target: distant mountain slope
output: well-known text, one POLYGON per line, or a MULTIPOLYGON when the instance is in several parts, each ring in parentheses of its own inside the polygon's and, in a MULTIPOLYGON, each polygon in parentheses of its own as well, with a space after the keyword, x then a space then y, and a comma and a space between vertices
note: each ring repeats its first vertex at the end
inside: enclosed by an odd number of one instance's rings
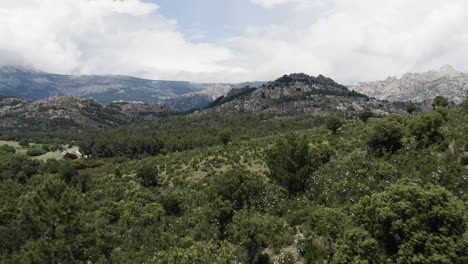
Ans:
MULTIPOLYGON (((11 66, 2 66, 0 69, 0 94, 37 100, 55 96, 77 96, 89 98, 101 102, 130 101, 135 101, 149 103, 161 102, 165 100, 172 99, 168 104, 177 110, 182 111, 192 108, 202 108, 218 97, 225 94, 233 88, 245 86, 247 84, 223 84, 197 83, 181 81, 165 81, 149 80, 126 76, 61 75, 48 73, 25 67, 11 66), (184 103, 179 106, 178 99, 185 101, 191 97, 203 97, 205 100, 193 100, 192 104, 188 103, 184 103)), ((254 82, 249 85, 255 85, 254 82)))
POLYGON ((158 104, 124 103, 100 103, 92 100, 79 97, 53 97, 37 101, 33 101, 29 99, 6 97, 2 96, 0 99, 0 129, 13 131, 41 131, 57 129, 84 128, 101 128, 127 124, 131 122, 146 120, 153 120, 159 117, 164 116, 171 112, 168 107, 158 104))
POLYGON ((337 83, 331 79, 320 75, 316 77, 309 76, 301 73, 297 74, 286 75, 272 82, 267 83, 259 88, 253 88, 247 87, 243 89, 236 90, 232 90, 227 96, 218 98, 207 109, 194 113, 197 114, 203 114, 215 112, 220 113, 242 112, 257 113, 267 112, 290 113, 300 113, 305 112, 317 115, 331 114, 335 112, 356 112, 368 109, 373 110, 374 112, 383 114, 395 112, 401 112, 401 108, 396 105, 374 99, 370 99, 366 96, 353 91, 349 91, 346 87, 337 83))
POLYGON ((456 70, 449 65, 445 65, 437 71, 431 71, 423 73, 410 73, 404 74, 399 80, 395 77, 388 77, 385 81, 380 81, 361 83, 351 88, 356 91, 378 99, 392 101, 414 101, 421 102, 426 100, 430 100, 439 95, 443 96, 455 103, 460 103, 468 92, 468 74, 463 73, 456 70))

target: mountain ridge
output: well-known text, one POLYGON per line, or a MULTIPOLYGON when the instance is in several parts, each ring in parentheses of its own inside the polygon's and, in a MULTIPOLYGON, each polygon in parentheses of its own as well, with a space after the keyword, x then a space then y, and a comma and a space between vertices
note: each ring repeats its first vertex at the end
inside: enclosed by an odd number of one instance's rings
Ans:
POLYGON ((432 99, 437 96, 443 96, 456 104, 460 103, 468 93, 468 74, 458 71, 449 65, 444 65, 438 70, 433 70, 421 73, 405 73, 399 78, 391 76, 382 81, 364 82, 350 88, 356 91, 381 100, 396 101, 410 101, 421 102, 432 99))
POLYGON ((233 90, 227 96, 218 98, 208 108, 194 113, 196 115, 211 113, 228 113, 237 112, 260 113, 272 112, 283 113, 306 112, 315 115, 323 115, 338 112, 347 112, 350 114, 369 109, 381 114, 385 114, 397 112, 401 112, 401 108, 392 104, 369 98, 367 96, 348 89, 346 86, 337 83, 332 79, 319 74, 316 78, 303 73, 294 73, 289 75, 285 75, 258 88, 253 88, 247 87, 242 90, 233 90))
POLYGON ((28 67, 7 65, 8 66, 0 66, 0 94, 31 99, 38 100, 54 96, 79 96, 106 103, 127 101, 128 102, 164 103, 178 111, 182 111, 194 108, 202 108, 218 97, 225 94, 232 89, 241 87, 245 85, 256 85, 263 82, 239 83, 240 84, 217 83, 199 83, 184 81, 152 80, 123 75, 72 75, 54 74, 28 67), (193 102, 194 104, 187 103, 179 105, 178 100, 186 100, 191 97, 202 97, 203 100, 193 102))
POLYGON ((126 103, 102 103, 90 99, 79 97, 67 97, 57 96, 35 101, 29 99, 12 97, 0 96, 0 129, 12 131, 25 131, 29 130, 40 131, 47 131, 55 129, 100 128, 110 127, 129 124, 133 122, 142 121, 150 121, 168 115, 173 111, 167 107, 160 104, 126 103))

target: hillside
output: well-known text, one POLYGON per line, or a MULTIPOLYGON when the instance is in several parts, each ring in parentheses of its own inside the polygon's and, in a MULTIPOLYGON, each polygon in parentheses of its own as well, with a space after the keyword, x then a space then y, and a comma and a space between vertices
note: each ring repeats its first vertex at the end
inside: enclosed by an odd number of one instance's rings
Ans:
POLYGON ((84 128, 101 128, 127 124, 133 122, 147 120, 154 120, 171 112, 169 108, 159 104, 123 103, 102 103, 92 100, 79 97, 62 97, 57 96, 37 101, 33 101, 28 99, 8 97, 0 97, 0 129, 10 131, 43 131, 57 129, 84 128))
POLYGON ((203 108, 216 98, 226 94, 229 90, 246 85, 258 85, 259 83, 226 84, 216 83, 197 83, 182 81, 174 81, 150 80, 126 76, 116 76, 108 75, 104 76, 92 75, 66 75, 52 74, 29 68, 14 66, 2 66, 0 69, 0 94, 10 96, 27 98, 35 100, 43 99, 54 96, 77 96, 89 98, 101 102, 108 102, 123 101, 134 102, 155 103, 170 99, 167 104, 175 110, 182 111, 194 108, 203 108), (188 103, 178 104, 178 98, 185 101, 192 97, 202 97, 204 100, 193 100, 188 103))
POLYGON ((409 101, 422 102, 426 100, 431 100, 435 97, 440 95, 445 97, 456 104, 460 103, 468 93, 468 74, 460 72, 447 64, 436 71, 431 71, 423 73, 406 73, 399 79, 395 77, 388 77, 387 80, 361 83, 351 88, 358 92, 381 100, 396 101, 409 101))
POLYGON ((315 77, 300 73, 302 74, 296 74, 286 75, 274 81, 268 83, 258 88, 252 87, 247 87, 232 91, 225 96, 217 99, 206 109, 195 113, 197 114, 226 113, 242 112, 251 113, 308 113, 314 115, 324 115, 339 112, 346 112, 350 114, 368 109, 380 114, 384 114, 397 112, 401 112, 401 106, 397 104, 391 104, 374 99, 370 99, 365 95, 349 90, 344 86, 337 83, 331 79, 321 75, 315 77))
POLYGON ((364 122, 349 118, 334 134, 319 120, 305 114, 282 119, 268 118, 268 114, 242 114, 222 116, 174 117, 128 128, 114 128, 90 133, 89 139, 78 142, 87 158, 72 160, 50 160, 43 162, 13 153, 11 148, 0 146, 0 190, 2 194, 0 226, 0 262, 8 264, 28 262, 47 263, 52 259, 62 263, 127 263, 131 264, 254 263, 444 263, 465 264, 468 245, 466 238, 467 227, 468 105, 468 100, 463 106, 421 114, 393 115, 364 122), (230 140, 225 141, 218 138, 226 128, 232 132, 230 140))

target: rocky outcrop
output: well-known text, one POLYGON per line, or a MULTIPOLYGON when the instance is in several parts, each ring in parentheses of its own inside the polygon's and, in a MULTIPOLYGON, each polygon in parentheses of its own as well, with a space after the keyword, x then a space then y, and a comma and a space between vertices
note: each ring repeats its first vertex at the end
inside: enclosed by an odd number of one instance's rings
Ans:
POLYGON ((258 113, 309 113, 315 115, 322 115, 331 114, 337 112, 346 112, 350 113, 362 111, 366 109, 370 109, 377 113, 384 114, 398 112, 402 111, 401 107, 394 104, 380 101, 375 99, 371 99, 364 95, 353 91, 349 91, 346 87, 337 83, 331 79, 321 75, 314 77, 302 73, 283 76, 258 88, 245 88, 234 93, 231 93, 214 101, 212 105, 207 109, 193 113, 197 115, 212 113, 233 113, 237 112, 258 113))
POLYGON ((440 95, 445 97, 456 104, 461 102, 468 92, 468 74, 463 73, 456 70, 449 65, 445 65, 437 71, 431 71, 423 73, 406 73, 399 79, 395 77, 389 77, 383 81, 361 83, 351 88, 356 91, 381 100, 396 101, 409 101, 422 102, 426 100, 431 100, 435 97, 440 95))

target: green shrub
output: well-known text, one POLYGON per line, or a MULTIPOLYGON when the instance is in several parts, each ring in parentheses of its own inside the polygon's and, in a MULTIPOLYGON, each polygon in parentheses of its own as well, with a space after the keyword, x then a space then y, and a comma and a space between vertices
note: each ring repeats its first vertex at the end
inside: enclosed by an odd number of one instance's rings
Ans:
POLYGON ((361 120, 363 122, 367 122, 369 118, 371 118, 373 115, 374 114, 370 111, 363 111, 365 112, 360 112, 358 115, 359 120, 361 120))
POLYGON ((417 140, 419 146, 428 146, 432 144, 440 141, 443 139, 442 135, 439 130, 442 125, 443 125, 444 121, 442 115, 436 112, 425 114, 416 116, 412 119, 410 121, 408 126, 410 134, 417 140))
POLYGON ((337 130, 343 126, 343 122, 341 118, 336 116, 329 116, 326 121, 325 124, 326 128, 329 129, 334 135, 337 131, 337 130))
POLYGON ((36 147, 34 148, 28 149, 26 153, 29 156, 40 156, 46 153, 47 153, 47 151, 43 149, 41 148, 43 147, 36 147))
POLYGON ((25 139, 22 139, 18 142, 20 146, 24 147, 28 147, 29 145, 29 140, 25 139))
POLYGON ((433 109, 436 109, 436 107, 447 107, 449 104, 448 100, 445 98, 441 96, 436 96, 433 100, 432 105, 433 109))
MULTIPOLYGON (((362 251, 366 257, 372 256, 372 252, 385 252, 385 255, 395 263, 464 263, 468 260, 466 254, 468 247, 468 241, 464 237, 467 222, 466 215, 466 209, 463 203, 451 193, 443 188, 430 185, 423 187, 413 182, 403 181, 390 187, 384 192, 365 197, 354 207, 353 211, 357 224, 367 232, 361 231, 359 232, 366 235, 361 239, 344 238, 353 242, 353 250, 348 257, 359 257, 362 251), (362 245, 356 241, 364 241, 362 245)), ((338 247, 337 252, 346 251, 346 243, 338 247)), ((337 253, 337 258, 342 255, 337 253)))
POLYGON ((158 168, 151 164, 144 164, 143 166, 139 168, 137 172, 137 176, 140 180, 141 184, 146 187, 154 187, 158 185, 158 177, 159 173, 158 168))
POLYGON ((16 151, 17 150, 13 147, 5 144, 1 146, 0 145, 0 150, 1 152, 10 153, 15 153, 16 151))
POLYGON ((382 155, 386 152, 394 152, 401 148, 402 144, 402 139, 404 134, 403 130, 403 126, 401 120, 402 117, 397 115, 390 115, 384 119, 374 122, 367 130, 367 139, 366 137, 367 144, 371 152, 378 156, 382 155))
POLYGON ((468 165, 468 155, 465 155, 461 157, 460 160, 461 165, 466 166, 468 165))

